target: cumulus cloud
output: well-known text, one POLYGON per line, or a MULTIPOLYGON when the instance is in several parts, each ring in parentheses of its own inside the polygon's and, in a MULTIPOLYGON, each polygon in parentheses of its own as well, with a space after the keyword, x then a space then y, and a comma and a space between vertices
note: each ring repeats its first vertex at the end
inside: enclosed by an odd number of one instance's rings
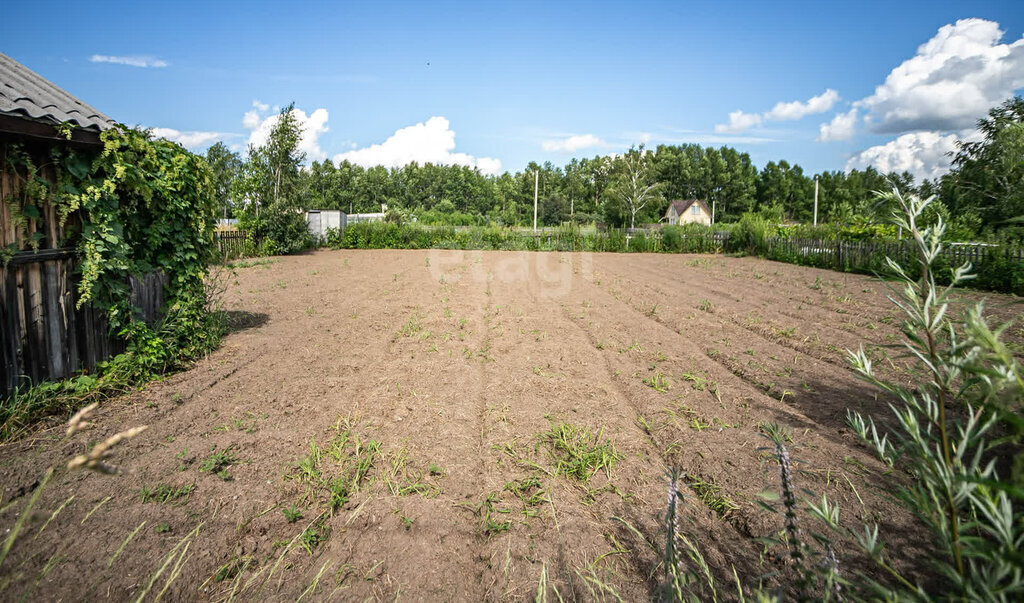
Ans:
POLYGON ((808 115, 822 113, 828 111, 840 98, 838 92, 833 89, 827 89, 822 94, 812 97, 805 102, 797 101, 777 103, 771 110, 764 115, 765 120, 780 121, 787 121, 798 120, 808 115))
POLYGON ((567 137, 563 139, 551 140, 542 141, 542 149, 547 152, 572 153, 582 149, 608 146, 606 142, 591 134, 575 135, 567 137))
POLYGON ((729 113, 729 124, 717 124, 714 128, 715 132, 720 133, 732 133, 741 132, 752 127, 761 125, 763 121, 761 114, 752 114, 737 110, 733 112, 729 113))
POLYGON ((992 108, 1013 95, 1014 91, 1024 86, 1024 36, 1010 44, 999 43, 1004 34, 997 22, 973 18, 942 26, 932 38, 918 48, 916 54, 893 69, 871 95, 854 103, 854 107, 862 109, 868 129, 874 133, 895 134, 926 130, 945 132, 970 128, 992 108))
MULTIPOLYGON (((309 160, 321 160, 328 156, 319 145, 319 137, 328 131, 327 123, 329 115, 326 109, 318 108, 308 115, 302 109, 292 108, 292 114, 296 119, 302 132, 302 136, 298 146, 300 151, 304 152, 309 160)), ((266 104, 254 99, 252 109, 244 114, 242 122, 244 127, 250 131, 248 145, 261 146, 268 141, 271 132, 278 121, 280 116, 278 110, 268 114, 270 107, 266 104)))
POLYGON ((947 154, 956 150, 956 140, 978 140, 976 122, 1024 85, 1024 37, 1008 43, 1001 43, 1004 33, 997 22, 972 18, 941 26, 932 38, 917 48, 916 54, 893 69, 871 95, 854 102, 851 111, 836 115, 830 123, 821 124, 818 141, 850 139, 855 133, 859 122, 871 133, 900 135, 892 141, 863 150, 849 159, 846 169, 861 168, 871 165, 883 172, 907 171, 919 178, 936 178, 948 171, 951 159, 947 154))
POLYGON ((149 68, 161 68, 166 67, 170 64, 163 60, 150 56, 142 56, 138 55, 126 56, 120 56, 95 54, 90 57, 90 62, 99 63, 107 63, 118 64, 136 67, 149 68))
POLYGON ((855 131, 858 114, 858 110, 855 108, 845 113, 840 113, 836 114, 831 122, 821 124, 818 141, 825 141, 846 140, 852 137, 855 131))
MULTIPOLYGON (((915 132, 901 135, 890 142, 863 150, 850 158, 846 164, 846 170, 861 169, 871 166, 883 173, 908 171, 919 180, 924 178, 935 179, 949 171, 951 158, 948 154, 956 151, 956 141, 961 137, 955 133, 943 135, 937 132, 915 132)), ((977 134, 969 134, 967 138, 974 138, 977 134)))
POLYGON ((193 150, 207 146, 218 140, 230 135, 217 132, 189 131, 181 131, 169 128, 151 128, 152 135, 158 138, 164 138, 173 142, 180 144, 188 149, 193 150))
POLYGON ((822 113, 829 110, 840 98, 838 92, 832 89, 826 89, 822 94, 812 97, 806 101, 778 102, 771 110, 764 113, 746 113, 742 111, 737 111, 729 113, 729 123, 715 125, 715 131, 719 133, 734 133, 741 132, 752 127, 761 125, 766 121, 792 121, 801 119, 808 115, 822 113))
POLYGON ((412 162, 448 165, 462 165, 479 169, 482 173, 492 175, 501 171, 501 161, 495 158, 475 157, 465 153, 453 152, 455 148, 455 132, 451 129, 449 120, 441 116, 433 116, 425 122, 399 129, 382 143, 342 153, 334 156, 334 162, 348 161, 364 167, 381 166, 392 168, 406 165, 412 162))

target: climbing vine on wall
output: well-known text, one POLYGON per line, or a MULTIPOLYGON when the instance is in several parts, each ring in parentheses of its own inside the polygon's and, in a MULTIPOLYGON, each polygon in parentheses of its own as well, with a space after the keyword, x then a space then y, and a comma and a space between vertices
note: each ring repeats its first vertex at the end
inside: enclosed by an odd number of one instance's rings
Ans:
MULTIPOLYGON (((74 210, 76 201, 73 195, 79 191, 75 186, 75 180, 85 178, 89 172, 89 157, 84 152, 59 146, 50 147, 48 156, 39 165, 23 145, 15 143, 3 146, 3 168, 15 179, 14 191, 8 193, 3 200, 18 238, 30 249, 38 249, 45 235, 38 231, 30 232, 30 220, 39 220, 45 203, 51 205, 57 210, 60 226, 63 227, 70 213, 74 210), (51 179, 44 177, 44 169, 51 174, 51 179)), ((2 257, 7 261, 18 249, 17 243, 10 243, 3 251, 2 257)))
POLYGON ((208 265, 206 253, 212 243, 215 209, 212 177, 204 160, 165 140, 150 140, 148 133, 121 127, 102 133, 103 151, 93 162, 89 182, 78 196, 78 205, 83 214, 81 281, 79 287, 79 303, 90 301, 108 307, 126 296, 126 276, 161 270, 169 277, 169 297, 200 287, 208 265))
POLYGON ((216 347, 223 332, 222 316, 205 283, 213 242, 215 217, 213 180, 205 160, 166 140, 151 140, 149 132, 118 126, 101 134, 102 149, 83 150, 60 144, 45 147, 6 142, 0 146, 2 168, 15 179, 11 193, 3 201, 18 230, 14 249, 3 249, 0 260, 9 260, 12 252, 31 247, 72 247, 75 251, 78 274, 77 305, 88 304, 105 312, 113 335, 125 342, 125 351, 98 365, 95 374, 47 385, 36 385, 14 398, 34 401, 21 405, 0 400, 0 440, 47 414, 63 412, 97 398, 115 394, 155 376, 187 366, 216 347), (166 278, 163 315, 154 326, 136 319, 131 303, 130 278, 160 271, 166 278), (61 227, 42 226, 41 215, 56 218, 61 227), (62 240, 46 241, 54 233, 62 240))
POLYGON ((211 249, 215 211, 213 180, 204 159, 167 140, 151 140, 149 133, 121 125, 101 133, 102 151, 91 153, 57 144, 50 148, 46 163, 39 165, 21 144, 6 144, 5 167, 19 179, 17 192, 4 199, 16 227, 29 247, 37 248, 43 233, 27 233, 28 219, 38 218, 45 203, 57 209, 61 227, 74 212, 81 213, 81 231, 71 238, 79 257, 80 279, 76 304, 90 303, 107 311, 113 328, 123 328, 131 322, 129 303, 128 275, 162 271, 168 278, 167 299, 172 303, 180 297, 200 293, 207 268, 207 250, 211 249), (52 178, 43 178, 43 167, 52 169, 52 178))

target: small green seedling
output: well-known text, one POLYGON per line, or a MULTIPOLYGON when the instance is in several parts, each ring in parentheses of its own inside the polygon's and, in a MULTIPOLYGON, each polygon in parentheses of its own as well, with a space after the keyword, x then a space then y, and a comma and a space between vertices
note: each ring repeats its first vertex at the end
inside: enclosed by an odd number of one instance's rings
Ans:
POLYGON ((289 523, 294 523, 303 517, 302 511, 293 504, 290 507, 282 509, 283 514, 289 523))

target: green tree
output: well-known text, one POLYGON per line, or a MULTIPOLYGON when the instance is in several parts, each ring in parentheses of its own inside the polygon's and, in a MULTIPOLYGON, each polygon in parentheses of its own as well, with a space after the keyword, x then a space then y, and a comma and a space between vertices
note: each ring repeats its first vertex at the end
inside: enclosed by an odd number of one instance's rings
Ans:
POLYGON ((760 173, 757 187, 759 206, 768 206, 781 205, 786 216, 799 220, 805 220, 813 214, 813 183, 803 175, 803 169, 798 165, 790 165, 787 161, 783 160, 777 163, 770 161, 760 173))
POLYGON ((294 112, 294 104, 290 104, 281 111, 265 145, 257 147, 250 144, 247 160, 243 166, 242 177, 238 180, 234 189, 235 204, 245 206, 239 218, 241 226, 266 242, 268 253, 291 253, 305 248, 309 242, 305 217, 301 205, 300 166, 307 156, 298 148, 302 135, 302 129, 294 112))
POLYGON ((952 163, 952 170, 942 178, 941 188, 952 215, 959 215, 963 212, 975 212, 985 226, 993 231, 1016 230, 1024 236, 1024 133, 1024 99, 1018 96, 991 110, 987 118, 977 122, 983 139, 976 142, 958 141, 958 149, 952 163))
POLYGON ((240 175, 242 168, 242 161, 239 154, 231 151, 222 141, 210 146, 206 153, 206 160, 211 170, 214 179, 215 195, 218 213, 227 218, 234 214, 231 202, 231 192, 234 181, 240 175))
POLYGON ((300 172, 300 177, 303 182, 305 205, 306 209, 339 209, 338 189, 335 183, 337 170, 328 158, 322 162, 314 161, 308 170, 300 172))
POLYGON ((623 208, 630 218, 630 228, 635 228, 636 215, 649 205, 660 199, 658 192, 662 185, 657 181, 654 166, 654 155, 646 150, 643 144, 638 147, 631 147, 629 151, 615 160, 617 179, 615 187, 616 195, 621 202, 623 208))

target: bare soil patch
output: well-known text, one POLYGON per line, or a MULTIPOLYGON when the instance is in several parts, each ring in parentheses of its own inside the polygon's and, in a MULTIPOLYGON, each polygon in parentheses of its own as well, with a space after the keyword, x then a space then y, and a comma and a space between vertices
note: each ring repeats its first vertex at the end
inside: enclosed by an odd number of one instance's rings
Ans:
MULTIPOLYGON (((148 431, 118 449, 119 476, 61 472, 44 492, 0 573, 2 599, 133 599, 148 588, 170 600, 400 598, 435 600, 525 599, 534 597, 542 572, 565 599, 598 599, 605 584, 626 600, 649 600, 661 576, 656 557, 623 522, 658 544, 666 494, 666 467, 677 466, 688 476, 683 524, 716 570, 756 577, 773 573, 779 560, 753 539, 778 531, 781 519, 756 506, 758 492, 777 489, 777 466, 765 449, 760 424, 775 421, 793 428, 792 456, 799 460, 799 485, 838 502, 849 525, 877 521, 903 559, 913 559, 923 545, 908 516, 884 496, 886 482, 896 478, 860 446, 844 424, 847 407, 882 413, 885 402, 848 370, 843 351, 864 343, 887 374, 912 382, 915 374, 897 355, 899 318, 875 279, 746 258, 712 256, 430 251, 324 251, 237 270, 225 296, 234 329, 218 351, 192 369, 100 407, 96 428, 65 440, 58 424, 0 448, 0 528, 9 531, 43 472, 127 426, 150 425, 148 431), (591 452, 595 461, 581 464, 565 444, 591 452)), ((1003 320, 1020 311, 1012 298, 989 294, 989 304, 1003 320)), ((1008 336, 1019 346, 1024 334, 1018 326, 1008 336)))

